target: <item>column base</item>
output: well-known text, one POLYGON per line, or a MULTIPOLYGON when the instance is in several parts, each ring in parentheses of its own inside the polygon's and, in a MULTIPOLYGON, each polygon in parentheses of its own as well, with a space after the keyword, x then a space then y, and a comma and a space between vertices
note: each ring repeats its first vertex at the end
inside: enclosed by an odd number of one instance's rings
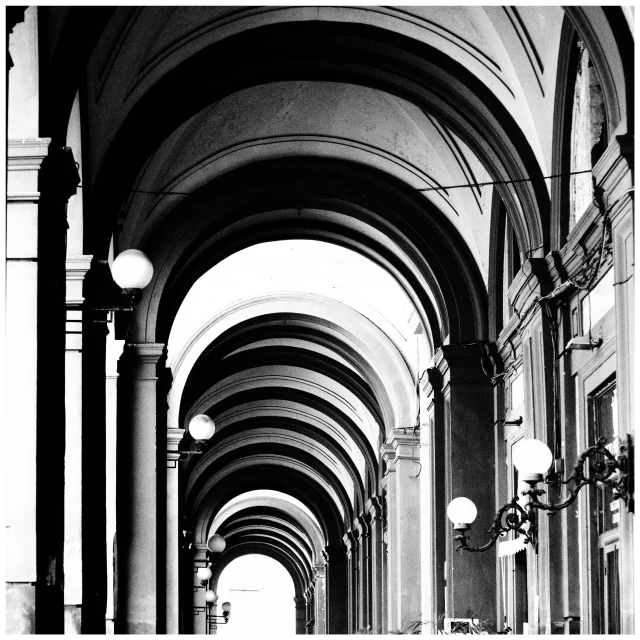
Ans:
POLYGON ((35 585, 31 583, 16 583, 6 582, 6 634, 35 634, 35 585))

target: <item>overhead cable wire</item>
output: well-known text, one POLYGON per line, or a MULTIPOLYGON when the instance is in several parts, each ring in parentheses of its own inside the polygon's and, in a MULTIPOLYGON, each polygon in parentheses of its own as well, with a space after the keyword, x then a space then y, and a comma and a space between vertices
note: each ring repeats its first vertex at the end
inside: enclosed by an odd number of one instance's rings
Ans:
MULTIPOLYGON (((489 181, 480 183, 474 182, 455 185, 419 188, 415 191, 423 192, 444 191, 462 188, 475 188, 487 186, 519 183, 558 178, 587 173, 592 173, 591 169, 569 172, 544 176, 507 180, 489 181)), ((172 191, 159 191, 136 189, 130 189, 127 193, 136 193, 152 195, 170 195, 185 196, 192 195, 192 192, 172 191)), ((83 188, 83 185, 78 185, 78 188, 83 188)))

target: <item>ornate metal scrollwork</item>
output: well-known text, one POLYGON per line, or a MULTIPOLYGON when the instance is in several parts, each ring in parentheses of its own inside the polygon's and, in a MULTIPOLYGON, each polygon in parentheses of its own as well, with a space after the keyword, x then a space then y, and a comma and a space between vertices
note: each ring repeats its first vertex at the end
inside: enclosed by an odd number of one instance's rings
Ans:
POLYGON ((607 438, 601 437, 596 444, 587 448, 580 456, 572 474, 568 479, 560 482, 560 484, 567 485, 574 483, 568 489, 569 495, 567 499, 558 504, 540 502, 538 498, 546 492, 533 485, 522 494, 531 497, 530 504, 532 508, 545 510, 550 513, 566 508, 575 501, 579 492, 583 486, 599 483, 603 484, 613 489, 614 498, 623 500, 626 506, 630 507, 630 481, 629 466, 630 444, 628 440, 620 441, 620 455, 617 457, 612 454, 606 446, 607 438), (617 477, 611 478, 616 471, 617 477))
POLYGON ((514 531, 525 537, 525 543, 531 543, 535 550, 537 543, 535 532, 535 515, 529 508, 525 509, 520 504, 516 495, 511 501, 503 505, 499 510, 491 527, 487 532, 491 535, 490 541, 485 545, 478 547, 469 547, 466 541, 470 539, 470 536, 465 535, 464 529, 460 535, 454 537, 454 541, 460 542, 455 551, 462 549, 472 552, 482 552, 490 549, 503 534, 510 531, 514 531), (526 524, 530 524, 526 529, 524 528, 526 524))

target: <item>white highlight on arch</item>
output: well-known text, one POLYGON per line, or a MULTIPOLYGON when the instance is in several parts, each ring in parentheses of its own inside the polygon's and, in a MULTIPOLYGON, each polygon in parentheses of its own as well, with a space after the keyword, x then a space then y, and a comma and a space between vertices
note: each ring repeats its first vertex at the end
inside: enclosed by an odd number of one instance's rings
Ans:
POLYGON ((239 302, 230 306, 213 316, 189 341, 182 350, 172 361, 173 384, 169 395, 168 428, 181 428, 179 421, 180 402, 190 371, 206 348, 226 331, 240 323, 263 315, 287 312, 302 314, 310 318, 320 318, 333 324, 334 328, 318 325, 330 335, 338 335, 341 341, 350 346, 373 369, 376 380, 367 381, 387 397, 377 398, 382 405, 387 429, 408 426, 413 423, 416 411, 415 383, 408 363, 397 343, 366 317, 346 305, 321 296, 299 292, 267 295, 239 302))

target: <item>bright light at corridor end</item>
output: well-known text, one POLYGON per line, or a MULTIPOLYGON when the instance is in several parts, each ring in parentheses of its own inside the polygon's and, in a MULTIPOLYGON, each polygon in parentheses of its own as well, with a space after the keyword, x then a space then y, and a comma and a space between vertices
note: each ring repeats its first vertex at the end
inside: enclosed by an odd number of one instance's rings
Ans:
POLYGON ((134 249, 130 249, 120 253, 115 259, 111 267, 112 276, 115 282, 123 289, 143 289, 150 283, 153 276, 153 266, 150 260, 142 251, 134 249))

